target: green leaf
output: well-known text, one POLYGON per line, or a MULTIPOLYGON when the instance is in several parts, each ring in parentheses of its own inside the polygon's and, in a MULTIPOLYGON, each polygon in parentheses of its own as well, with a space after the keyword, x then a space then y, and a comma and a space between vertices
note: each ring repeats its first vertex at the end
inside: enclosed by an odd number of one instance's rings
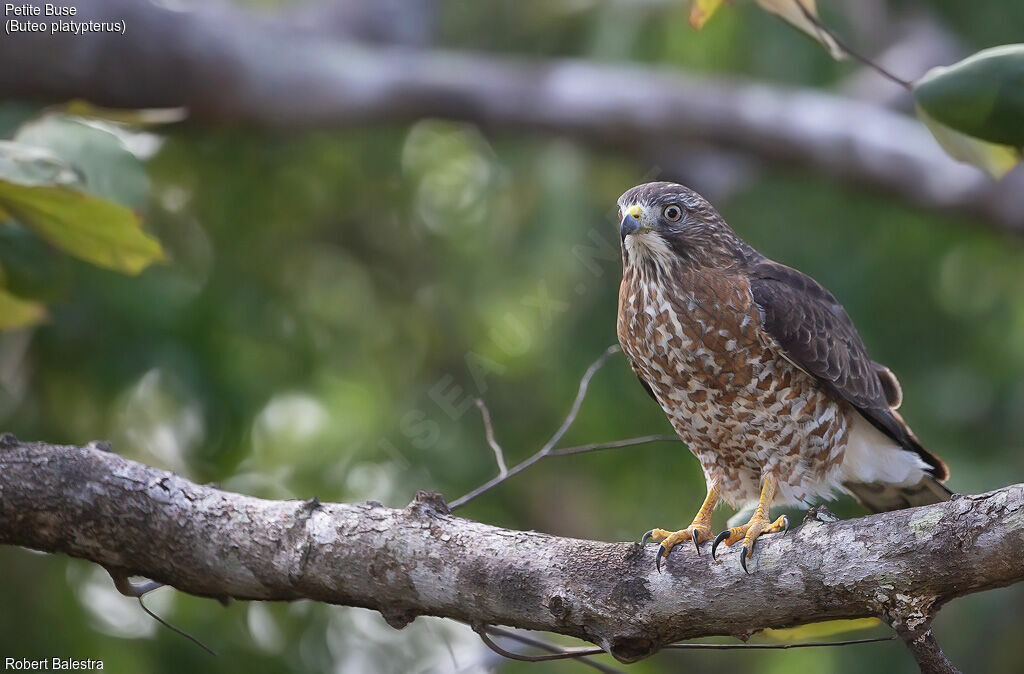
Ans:
POLYGON ((59 114, 49 114, 22 126, 14 138, 17 143, 47 150, 74 169, 81 179, 81 189, 99 198, 117 202, 134 209, 140 209, 145 205, 148 194, 148 179, 142 163, 126 149, 121 141, 115 134, 91 124, 59 114))
POLYGON ((63 186, 26 186, 0 179, 0 206, 21 223, 66 252, 93 264, 125 273, 136 274, 149 265, 164 258, 162 248, 157 241, 142 231, 138 217, 127 208, 63 186))
POLYGON ((47 315, 45 307, 39 303, 19 298, 11 294, 6 289, 0 288, 0 330, 6 330, 26 327, 39 323, 46 319, 47 315))
POLYGON ((933 118, 921 107, 917 106, 917 116, 925 124, 941 147, 953 158, 973 165, 984 170, 997 179, 1002 177, 1020 161, 1020 151, 1008 146, 990 143, 967 135, 945 125, 933 118))
POLYGON ((993 143, 1015 147, 1024 147, 1024 43, 986 49, 951 66, 933 68, 914 84, 913 94, 916 104, 935 120, 962 133, 993 143))
POLYGON ((9 141, 0 141, 0 179, 18 185, 29 186, 80 185, 82 177, 71 165, 49 150, 9 141))

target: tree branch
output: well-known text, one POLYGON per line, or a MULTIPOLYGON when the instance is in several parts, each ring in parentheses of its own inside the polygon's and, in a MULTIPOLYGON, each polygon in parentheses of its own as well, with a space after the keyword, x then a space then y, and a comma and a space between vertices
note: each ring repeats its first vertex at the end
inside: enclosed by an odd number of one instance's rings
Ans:
POLYGON ((929 628, 920 633, 912 635, 904 634, 904 641, 917 662, 921 671, 925 674, 960 674, 960 670, 951 663, 941 650, 931 629, 929 628))
POLYGON ((864 184, 931 209, 974 215, 1006 230, 1024 234, 1024 172, 1017 171, 995 184, 979 171, 948 158, 918 121, 878 106, 827 93, 733 80, 703 80, 677 70, 597 64, 572 59, 533 61, 458 52, 359 45, 291 26, 286 15, 276 24, 224 9, 179 11, 133 0, 94 0, 80 5, 77 20, 125 20, 127 33, 56 34, 15 33, 0 41, 0 96, 62 101, 80 97, 101 105, 127 108, 188 107, 192 121, 288 128, 408 121, 430 115, 470 121, 487 128, 562 134, 644 155, 654 146, 664 151, 695 141, 744 152, 763 159, 790 162, 821 173, 864 184))
POLYGON ((476 625, 505 625, 570 635, 594 642, 623 662, 639 660, 680 639, 727 634, 743 639, 760 630, 829 619, 877 616, 887 620, 907 641, 928 671, 942 671, 927 624, 936 609, 951 598, 1018 582, 1024 575, 1024 484, 980 495, 959 497, 947 503, 827 524, 812 519, 783 537, 767 537, 758 544, 750 577, 740 573, 733 549, 714 562, 706 555, 676 555, 663 574, 654 571, 654 550, 627 543, 584 541, 502 529, 452 516, 440 496, 422 493, 403 511, 376 504, 322 504, 316 501, 268 501, 203 486, 97 448, 24 443, 8 435, 0 437, 0 543, 81 557, 125 574, 137 574, 201 597, 269 600, 307 599, 379 610, 392 626, 401 627, 418 615, 450 617, 476 625))

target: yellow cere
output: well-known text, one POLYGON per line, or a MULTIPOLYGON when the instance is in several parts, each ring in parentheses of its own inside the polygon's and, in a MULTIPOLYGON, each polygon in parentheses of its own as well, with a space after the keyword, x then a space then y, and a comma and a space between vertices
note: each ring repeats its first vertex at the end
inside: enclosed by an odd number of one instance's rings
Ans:
POLYGON ((642 209, 640 205, 631 205, 625 212, 634 218, 638 219, 642 213, 642 209))

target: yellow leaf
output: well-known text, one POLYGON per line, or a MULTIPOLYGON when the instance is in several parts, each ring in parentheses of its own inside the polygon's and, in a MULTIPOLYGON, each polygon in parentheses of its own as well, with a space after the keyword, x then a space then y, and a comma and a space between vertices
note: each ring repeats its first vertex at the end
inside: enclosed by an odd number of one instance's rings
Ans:
POLYGON ((82 99, 74 99, 63 106, 64 112, 69 115, 89 118, 100 119, 112 122, 140 126, 149 126, 178 123, 188 118, 188 109, 183 107, 171 108, 119 109, 96 106, 82 99))
POLYGON ((159 243, 143 231, 138 218, 131 210, 119 205, 64 186, 26 186, 0 180, 0 206, 23 225, 66 252, 90 263, 124 273, 137 274, 152 263, 164 259, 164 253, 159 243))
POLYGON ((0 330, 7 330, 31 326, 45 320, 47 316, 45 308, 42 304, 32 301, 21 299, 0 288, 0 330))
POLYGON ((949 156, 959 161, 971 164, 987 172, 994 178, 999 179, 1012 169, 1021 159, 1020 151, 1012 147, 988 142, 959 132, 939 122, 925 112, 921 106, 916 106, 917 115, 930 131, 937 142, 949 156))
POLYGON ((762 633, 768 640, 779 642, 794 642, 829 637, 839 634, 873 628, 881 623, 878 618, 861 618, 863 619, 835 620, 812 623, 791 628, 779 629, 765 629, 762 633))
POLYGON ((695 30, 700 30, 703 26, 722 5, 723 0, 693 0, 689 17, 689 22, 695 30))
POLYGON ((821 43, 829 52, 832 57, 837 60, 845 60, 846 54, 830 35, 815 23, 818 15, 815 0, 756 0, 758 5, 764 10, 777 15, 792 25, 803 31, 821 43))

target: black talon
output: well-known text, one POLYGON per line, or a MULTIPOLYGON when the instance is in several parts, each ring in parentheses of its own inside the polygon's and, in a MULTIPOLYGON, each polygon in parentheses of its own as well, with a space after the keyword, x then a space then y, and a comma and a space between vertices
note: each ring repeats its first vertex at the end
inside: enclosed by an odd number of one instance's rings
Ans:
POLYGON ((720 533, 716 538, 713 543, 712 550, 712 557, 714 561, 716 558, 716 552, 717 548, 721 542, 725 540, 729 535, 729 531, 727 530, 720 533))
POLYGON ((697 554, 700 555, 700 551, 697 532, 695 529, 691 529, 691 537, 697 554))
POLYGON ((740 562, 743 569, 746 574, 749 575, 746 564, 746 560, 748 553, 748 549, 745 545, 741 551, 740 558, 740 562))
POLYGON ((784 529, 783 534, 785 535, 787 534, 790 526, 790 522, 788 516, 784 515, 783 518, 784 525, 784 529))
POLYGON ((666 549, 662 544, 659 548, 658 553, 656 559, 656 567, 659 572, 661 571, 660 564, 663 556, 667 560, 668 556, 671 552, 671 548, 666 551, 666 549))
POLYGON ((640 544, 643 547, 646 543, 652 536, 654 530, 652 529, 643 534, 640 544))

